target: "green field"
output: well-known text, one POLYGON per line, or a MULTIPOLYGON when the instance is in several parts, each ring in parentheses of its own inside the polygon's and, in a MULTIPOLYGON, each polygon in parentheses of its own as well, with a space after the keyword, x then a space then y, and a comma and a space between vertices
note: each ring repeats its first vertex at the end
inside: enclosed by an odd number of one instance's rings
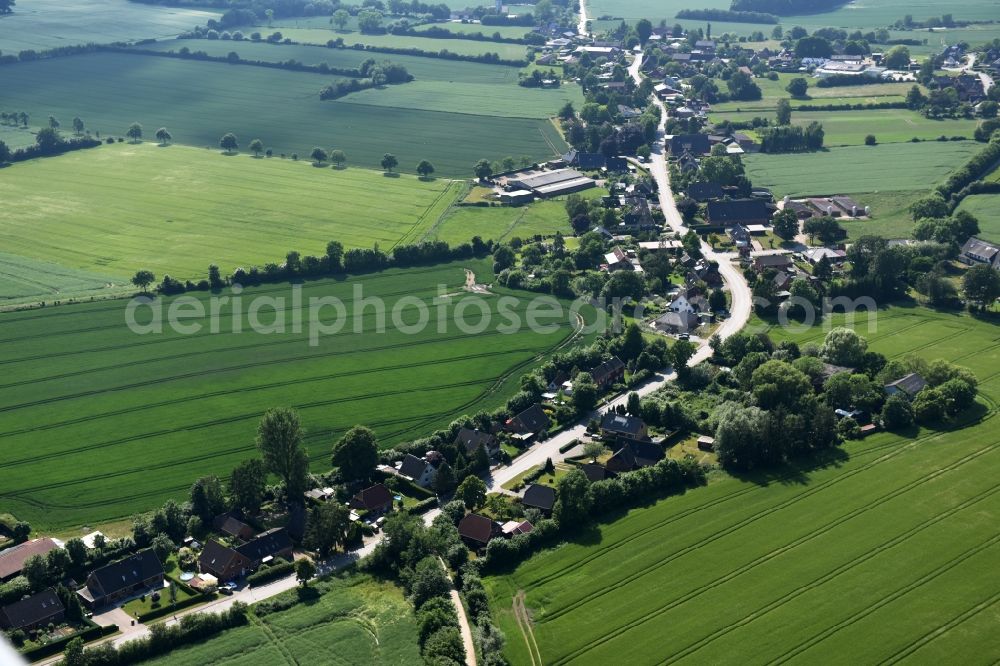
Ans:
POLYGON ((927 191, 981 149, 981 144, 972 141, 954 142, 930 142, 832 148, 820 152, 795 154, 751 154, 744 158, 748 175, 755 185, 772 188, 777 196, 819 195, 914 190, 927 191))
MULTIPOLYGON (((549 334, 519 329, 511 335, 498 328, 510 320, 494 315, 483 330, 479 308, 458 309, 467 266, 485 283, 492 281, 488 259, 386 272, 370 276, 308 282, 302 291, 299 311, 288 283, 245 290, 239 303, 241 316, 232 315, 233 302, 223 303, 215 334, 206 320, 198 333, 186 336, 165 325, 162 333, 137 334, 126 326, 126 301, 108 301, 0 314, 0 363, 7 377, 0 385, 0 465, 5 481, 0 491, 0 512, 11 512, 41 530, 97 524, 158 506, 168 497, 185 497, 193 479, 206 474, 226 474, 236 462, 254 454, 253 439, 257 421, 267 408, 286 404, 300 410, 313 470, 328 470, 331 443, 353 424, 367 424, 375 430, 384 446, 424 435, 460 416, 499 406, 518 389, 517 377, 542 355, 567 342, 576 327, 571 315, 542 321, 557 324, 549 334), (347 307, 340 333, 320 336, 317 345, 309 345, 310 317, 306 308, 313 296, 341 298, 347 307), (286 333, 256 334, 250 328, 251 299, 258 294, 285 300, 286 333), (387 305, 383 332, 372 305, 362 312, 351 307, 356 285, 366 297, 382 297, 387 305), (413 299, 434 305, 419 333, 405 330, 421 320, 413 299), (301 332, 295 331, 291 311, 302 312, 301 332), (435 302, 439 294, 458 294, 435 302)), ((264 303, 258 319, 266 325, 275 321, 273 306, 264 303)), ((338 320, 334 307, 325 307, 319 319, 329 325, 338 320)), ((528 298, 510 309, 524 319, 528 298)), ((149 309, 140 309, 137 321, 149 322, 149 309)), ((496 315, 497 298, 483 298, 496 315)))
POLYGON ((311 586, 320 588, 323 593, 315 602, 300 603, 287 610, 261 616, 251 615, 249 625, 229 630, 210 640, 173 650, 163 657, 144 662, 149 665, 196 666, 211 664, 236 663, 249 666, 272 666, 276 664, 373 664, 398 665, 419 663, 418 631, 411 607, 397 586, 365 575, 348 573, 327 581, 313 582, 311 586))
MULTIPOLYGON (((904 143, 916 138, 923 140, 934 140, 943 135, 947 137, 961 136, 971 139, 979 122, 975 120, 935 120, 929 119, 916 112, 904 109, 881 109, 858 111, 826 111, 792 112, 792 124, 803 126, 815 121, 822 124, 825 132, 825 147, 848 146, 864 146, 866 135, 874 134, 879 143, 904 143)), ((712 120, 716 122, 724 120, 745 121, 760 115, 773 119, 773 110, 765 113, 751 111, 712 113, 712 120)))
POLYGON ((117 292, 116 285, 120 287, 123 278, 114 278, 92 272, 70 268, 51 262, 0 252, 0 305, 9 305, 28 302, 48 301, 95 296, 117 292))
MULTIPOLYGON (((182 279, 204 279, 208 265, 215 262, 226 275, 236 268, 281 261, 289 249, 321 257, 329 240, 339 240, 348 247, 370 247, 377 242, 386 250, 400 242, 417 242, 438 220, 460 192, 461 184, 443 179, 422 181, 410 174, 388 179, 381 172, 349 166, 345 169, 315 168, 311 162, 223 155, 220 151, 173 145, 164 148, 152 143, 135 145, 123 143, 17 164, 2 171, 0 194, 6 204, 0 212, 0 240, 5 252, 39 262, 54 262, 74 271, 110 276, 121 284, 142 267, 182 279)), ((38 274, 24 270, 22 279, 45 281, 49 271, 38 274)))
POLYGON ((1000 195, 993 194, 967 196, 961 203, 958 209, 967 211, 978 218, 981 233, 977 236, 995 242, 1000 242, 1000 195))
MULTIPOLYGON (((10 108, 26 110, 34 119, 54 115, 66 122, 80 115, 91 129, 121 135, 134 120, 143 124, 151 135, 158 126, 167 126, 178 143, 215 147, 223 133, 235 132, 245 149, 251 138, 260 138, 277 153, 308 155, 314 145, 343 148, 353 164, 376 168, 384 152, 396 154, 404 171, 412 171, 419 160, 428 158, 442 176, 467 176, 477 159, 525 155, 542 160, 565 150, 566 146, 549 119, 502 118, 473 115, 475 108, 444 112, 405 108, 405 96, 397 107, 389 98, 377 106, 339 100, 320 102, 318 93, 333 77, 313 73, 115 53, 97 54, 37 61, 0 67, 0 88, 4 89, 4 104, 10 108)), ((413 83, 372 92, 392 96, 413 83)), ((559 101, 552 97, 552 113, 559 109, 559 101)), ((510 83, 510 94, 515 97, 519 88, 510 83)), ((485 68, 485 64, 453 63, 485 68)))
POLYGON ((13 150, 24 147, 30 146, 35 144, 35 133, 38 128, 33 128, 13 127, 9 125, 0 125, 0 140, 13 150))
MULTIPOLYGON (((572 543, 538 554, 509 575, 487 579, 496 613, 508 638, 507 655, 513 665, 534 663, 511 607, 515 594, 523 590, 539 663, 787 663, 992 663, 999 659, 1000 583, 1000 535, 995 530, 1000 507, 1000 443, 993 431, 1000 388, 1000 353, 995 325, 912 307, 880 311, 876 333, 859 326, 875 350, 893 357, 912 352, 926 359, 944 358, 972 367, 980 378, 982 423, 953 432, 922 430, 903 437, 883 433, 844 446, 844 457, 827 465, 744 479, 718 475, 709 486, 632 512, 612 523, 593 528, 572 543)), ((801 342, 821 340, 825 332, 815 329, 793 337, 801 342)), ((775 331, 775 340, 789 336, 775 331)))
MULTIPOLYGON (((445 50, 462 55, 480 55, 488 53, 496 53, 503 59, 517 60, 526 58, 526 46, 517 44, 461 39, 440 39, 427 37, 413 36, 363 34, 359 32, 343 32, 331 29, 315 28, 281 28, 282 36, 304 44, 316 44, 325 46, 330 39, 342 38, 348 47, 359 44, 377 47, 412 48, 433 52, 445 50)), ((268 34, 265 27, 258 27, 262 34, 268 34)))
POLYGON ((114 42, 175 36, 220 15, 219 11, 159 6, 124 0, 88 0, 84 2, 69 0, 23 0, 16 4, 12 14, 0 17, 0 47, 4 54, 13 54, 26 49, 42 50, 77 44, 114 42))
POLYGON ((503 38, 523 38, 529 31, 529 29, 521 26, 484 26, 478 23, 463 23, 456 21, 448 21, 450 22, 428 24, 415 26, 415 30, 419 32, 426 30, 433 27, 443 28, 455 33, 474 33, 481 32, 485 35, 491 36, 498 32, 503 38))
MULTIPOLYGON (((790 81, 800 75, 781 73, 776 81, 765 77, 753 79, 760 88, 763 95, 762 100, 727 102, 712 105, 712 114, 737 111, 755 111, 757 116, 762 112, 769 116, 774 114, 777 102, 781 99, 789 99, 792 106, 836 104, 867 104, 904 101, 906 94, 912 87, 913 83, 886 83, 841 87, 822 88, 816 86, 817 79, 806 77, 810 84, 808 98, 800 99, 792 99, 786 89, 790 81)), ((726 90, 726 82, 717 79, 716 84, 720 90, 726 90)))
POLYGON ((505 240, 513 237, 528 238, 537 234, 548 236, 554 235, 557 230, 566 235, 572 234, 563 200, 546 200, 519 207, 492 207, 488 208, 467 206, 453 207, 430 232, 430 236, 453 244, 470 234, 497 240, 505 240))

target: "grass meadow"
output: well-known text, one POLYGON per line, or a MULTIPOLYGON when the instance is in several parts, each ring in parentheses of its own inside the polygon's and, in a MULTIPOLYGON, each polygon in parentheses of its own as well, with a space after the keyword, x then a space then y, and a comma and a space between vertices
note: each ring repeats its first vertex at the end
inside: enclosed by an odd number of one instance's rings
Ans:
MULTIPOLYGON (((1000 638, 993 629, 1000 618, 1000 573, 995 566, 1000 550, 995 524, 1000 508, 1000 442, 993 431, 1000 388, 1000 346, 995 325, 959 315, 902 307, 879 311, 876 333, 859 326, 875 350, 894 357, 911 352, 927 359, 945 358, 972 368, 980 379, 980 420, 956 431, 915 430, 903 436, 882 433, 844 445, 842 454, 817 467, 796 467, 740 479, 718 473, 707 487, 630 512, 613 523, 590 528, 574 542, 538 554, 507 575, 487 579, 495 614, 508 638, 507 655, 512 664, 619 663, 899 663, 988 663, 1000 659, 1000 638), (523 597, 531 622, 520 626, 512 609, 515 596, 523 597)), ((770 331, 776 340, 821 341, 825 333, 818 328, 796 333, 770 331)))
MULTIPOLYGON (((235 155, 183 146, 123 143, 21 163, 3 170, 0 194, 6 204, 0 214, 0 242, 6 252, 38 262, 53 262, 72 270, 109 276, 123 283, 141 267, 182 279, 202 279, 213 262, 227 274, 236 268, 281 261, 289 249, 321 257, 329 240, 340 240, 346 247, 369 247, 378 242, 386 250, 401 242, 415 242, 436 224, 461 191, 461 184, 444 179, 421 180, 414 176, 385 177, 382 172, 349 166, 345 169, 315 168, 310 161, 235 155)), ((51 270, 18 272, 24 279, 44 281, 51 270)))
POLYGON ((755 185, 772 188, 777 196, 785 196, 866 193, 880 191, 928 190, 981 149, 981 144, 972 141, 950 142, 920 142, 863 146, 836 147, 813 153, 787 154, 752 154, 744 157, 747 173, 755 185))
POLYGON ((978 218, 981 233, 977 236, 995 242, 1000 242, 1000 195, 992 194, 970 195, 961 202, 959 209, 967 211, 978 218))
MULTIPOLYGON (((164 325, 162 333, 135 334, 126 324, 126 301, 106 301, 8 313, 0 315, 0 364, 5 371, 0 387, 0 464, 5 481, 0 491, 0 511, 13 513, 41 530, 99 524, 157 506, 168 497, 183 497, 194 478, 208 474, 226 475, 235 463, 255 454, 253 440, 257 423, 264 410, 280 404, 297 408, 302 418, 312 470, 328 470, 331 443, 356 423, 373 427, 384 447, 423 435, 463 415, 499 406, 518 389, 519 374, 556 348, 568 343, 577 326, 571 315, 543 321, 555 325, 544 334, 523 327, 511 334, 498 327, 511 322, 497 314, 497 298, 484 298, 494 315, 482 327, 480 309, 463 302, 464 268, 471 268, 484 284, 493 281, 488 260, 472 261, 305 283, 298 306, 288 283, 245 289, 241 301, 222 303, 216 333, 203 318, 201 330, 187 336, 164 325), (318 319, 325 324, 345 322, 341 332, 322 336, 310 346, 309 298, 334 296, 346 303, 344 316, 327 306, 318 319), (265 325, 282 321, 285 329, 262 335, 250 330, 251 297, 283 298, 285 313, 278 317, 269 303, 255 317, 265 325), (366 297, 381 297, 388 306, 382 324, 373 307, 352 308, 356 288, 366 297), (430 306, 426 327, 408 331, 421 320, 414 298, 430 306), (301 329, 296 331, 292 311, 301 313, 301 329)), ((524 296, 510 311, 524 320, 531 296, 524 296)), ((135 319, 148 324, 152 314, 140 308, 135 319)), ((211 295, 194 294, 203 303, 211 295)))
MULTIPOLYGON (((732 101, 712 105, 712 113, 733 112, 739 110, 745 112, 754 111, 756 116, 763 114, 769 117, 774 114, 777 102, 781 99, 789 99, 793 108, 802 105, 843 104, 866 104, 904 101, 907 93, 912 87, 913 83, 888 83, 826 88, 820 88, 815 85, 817 80, 805 75, 780 73, 777 81, 766 78, 756 78, 755 82, 761 89, 763 95, 761 100, 751 101, 732 101), (807 98, 792 98, 786 89, 791 80, 803 76, 809 81, 810 87, 807 98)), ((726 90, 726 82, 717 78, 716 83, 720 90, 726 90)))
POLYGON ((237 663, 248 666, 272 666, 276 664, 375 664, 394 665, 419 663, 418 631, 411 607, 398 587, 363 574, 343 573, 331 579, 311 583, 311 587, 320 589, 322 593, 315 601, 300 603, 286 610, 260 616, 252 614, 247 625, 226 631, 210 640, 176 649, 161 657, 144 663, 151 665, 194 666, 209 664, 237 663))
POLYGON ((474 33, 481 32, 485 35, 493 35, 498 33, 505 38, 522 38, 531 31, 527 28, 522 26, 484 26, 478 23, 464 23, 457 21, 448 21, 450 22, 426 24, 415 26, 415 31, 422 32, 435 27, 443 28, 455 33, 474 33))
MULTIPOLYGON (((282 36, 304 44, 326 45, 330 39, 343 38, 345 44, 349 47, 359 44, 376 47, 413 48, 434 52, 445 50, 462 55, 471 55, 476 56, 488 53, 496 53, 503 59, 524 59, 526 55, 526 45, 463 39, 444 39, 417 36, 384 34, 363 34, 355 31, 343 32, 327 28, 281 28, 282 36)), ((267 28, 258 28, 264 35, 267 28)))
MULTIPOLYGON (((404 96, 396 107, 389 97, 378 105, 319 100, 319 91, 334 78, 313 73, 115 53, 94 54, 21 63, 0 68, 0 85, 5 91, 5 106, 25 110, 34 118, 53 115, 66 122, 79 115, 91 130, 122 135, 132 122, 141 122, 151 135, 160 126, 168 127, 179 144, 216 147, 223 133, 235 132, 244 150, 251 139, 259 138, 277 153, 308 155, 314 145, 342 148, 354 165, 376 168, 384 153, 395 153, 403 171, 412 171, 422 158, 433 162, 439 175, 467 177, 477 159, 526 155, 538 161, 564 151, 567 146, 548 118, 510 118, 475 115, 475 108, 441 111, 406 108, 404 96)), ((413 83, 372 92, 392 96, 413 83)), ((559 109, 560 101, 552 96, 552 114, 559 109)), ((511 82, 510 92, 519 88, 511 82)))
POLYGON ((172 37, 220 16, 220 11, 160 6, 124 0, 88 0, 84 2, 69 0, 23 0, 16 4, 12 14, 0 17, 0 47, 4 54, 15 54, 22 50, 42 50, 77 44, 121 42, 149 38, 172 37))
POLYGON ((69 268, 52 262, 5 253, 0 253, 0 305, 12 305, 27 302, 49 301, 102 295, 115 292, 115 284, 121 285, 122 277, 112 277, 89 271, 69 268))

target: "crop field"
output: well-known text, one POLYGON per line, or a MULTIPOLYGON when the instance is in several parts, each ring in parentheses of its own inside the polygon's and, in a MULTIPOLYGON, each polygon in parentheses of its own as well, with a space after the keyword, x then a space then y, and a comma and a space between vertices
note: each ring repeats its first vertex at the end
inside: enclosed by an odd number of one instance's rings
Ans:
MULTIPOLYGON (((207 293, 195 294, 204 309, 201 318, 182 320, 182 325, 202 324, 199 330, 188 335, 166 324, 170 299, 163 305, 163 332, 136 333, 126 324, 126 301, 107 301, 9 313, 0 316, 0 364, 6 371, 0 387, 0 465, 5 481, 0 491, 0 511, 12 513, 41 530, 93 524, 124 517, 185 494, 193 479, 206 474, 226 475, 235 463, 253 455, 255 427, 265 409, 279 405, 294 406, 301 414, 312 470, 328 470, 331 442, 356 423, 373 427, 384 447, 425 434, 463 415, 498 406, 519 389, 518 376, 545 354, 570 341, 578 322, 569 312, 539 321, 553 325, 548 332, 535 332, 523 326, 510 333, 510 318, 498 314, 496 297, 475 297, 489 315, 462 295, 468 267, 482 283, 492 282, 489 261, 469 261, 304 284, 299 301, 288 283, 246 289, 239 298, 213 305, 207 293), (335 297, 344 302, 344 311, 326 305, 314 318, 310 298, 335 297), (375 306, 355 307, 356 289, 362 298, 382 298, 386 314, 378 316, 375 306), (269 335, 251 325, 274 326, 269 335), (327 327, 328 335, 312 324, 314 319, 327 327), (219 312, 213 332, 211 308, 219 312), (422 316, 417 304, 429 307, 422 316)), ((148 325, 154 316, 149 307, 139 307, 133 320, 148 325)), ((529 297, 508 309, 524 323, 529 297)))
POLYGON ((174 36, 221 15, 219 11, 149 5, 127 0, 89 0, 82 2, 71 0, 23 0, 16 4, 12 14, 0 17, 0 47, 6 55, 29 49, 40 50, 93 42, 102 43, 174 36))
MULTIPOLYGON (((386 250, 400 242, 414 242, 433 226, 460 193, 461 184, 443 179, 423 181, 414 176, 385 177, 381 172, 360 168, 315 168, 311 162, 223 155, 219 150, 123 143, 17 164, 4 170, 0 190, 5 205, 0 214, 0 243, 6 252, 38 262, 53 262, 74 271, 110 276, 121 284, 143 267, 161 277, 165 273, 180 279, 204 279, 209 264, 216 263, 226 275, 236 268, 282 261, 289 249, 321 257, 329 240, 339 240, 347 247, 370 247, 377 242, 386 250)), ((48 270, 26 271, 20 275, 30 282, 51 280, 48 270)))
POLYGON ((418 631, 411 607, 398 587, 362 574, 346 573, 332 579, 314 582, 310 585, 323 591, 315 602, 302 602, 286 610, 257 617, 252 615, 248 625, 228 630, 210 640, 177 649, 162 657, 145 662, 149 665, 198 666, 209 664, 237 663, 248 666, 270 666, 287 663, 332 664, 380 664, 391 665, 419 663, 418 631))
MULTIPOLYGON (((799 77, 793 74, 781 73, 776 81, 765 78, 754 78, 755 83, 761 88, 763 95, 762 100, 726 102, 712 105, 712 114, 738 110, 746 111, 764 112, 769 116, 773 115, 778 100, 788 98, 793 108, 802 105, 849 104, 867 104, 904 101, 906 95, 914 83, 885 83, 842 87, 822 88, 815 85, 818 80, 805 76, 810 84, 807 99, 792 99, 786 88, 791 80, 799 77)), ((715 79, 720 90, 726 90, 726 84, 723 80, 715 79)))
POLYGON ((436 227, 429 232, 429 236, 455 244, 468 235, 478 235, 496 240, 505 240, 513 237, 528 238, 537 234, 548 236, 560 231, 565 235, 572 234, 565 208, 565 202, 561 200, 546 200, 519 207, 488 207, 456 206, 443 216, 436 227))
MULTIPOLYGON (((280 30, 284 38, 305 44, 325 45, 330 39, 342 38, 348 47, 359 44, 377 47, 408 48, 415 48, 426 51, 436 52, 446 50, 462 55, 480 55, 488 53, 497 53, 501 58, 514 60, 526 58, 526 46, 517 44, 461 39, 442 39, 427 37, 413 36, 363 34, 359 32, 342 32, 331 29, 315 28, 284 28, 280 30)), ((267 34, 264 28, 260 28, 263 34, 267 34)))
POLYGON ((59 300, 102 295, 115 291, 116 281, 119 287, 123 280, 83 270, 68 268, 55 263, 6 253, 0 253, 0 306, 31 302, 59 300))
POLYGON ((464 23, 457 21, 448 21, 450 22, 428 24, 415 26, 415 30, 422 32, 431 28, 443 28, 455 33, 476 33, 481 32, 485 35, 493 35, 498 32, 503 38, 522 38, 531 30, 522 26, 487 26, 477 23, 464 23))
MULTIPOLYGON (((973 120, 931 120, 916 112, 904 109, 879 109, 859 111, 824 111, 792 112, 792 124, 805 126, 814 121, 822 124, 825 130, 825 147, 848 146, 863 146, 867 135, 872 133, 881 144, 910 142, 914 137, 924 141, 937 140, 940 136, 953 137, 958 136, 972 139, 979 121, 973 120)), ((771 110, 712 113, 712 120, 717 122, 722 120, 743 121, 762 115, 774 119, 773 106, 771 110)), ((834 103, 836 100, 824 100, 820 103, 834 103)), ((855 101, 843 100, 850 103, 855 101)))
POLYGON ((0 125, 0 140, 13 150, 35 144, 35 136, 36 128, 31 128, 15 127, 8 125, 0 125))
MULTIPOLYGON (((612 523, 591 528, 574 542, 537 554, 508 575, 488 578, 493 605, 508 639, 507 655, 512 664, 619 663, 899 663, 993 663, 1000 657, 1000 638, 994 628, 1000 619, 1000 571, 995 566, 1000 550, 995 518, 1000 510, 1000 441, 995 434, 996 400, 1000 395, 1000 354, 995 325, 912 307, 879 311, 877 332, 857 329, 870 338, 872 348, 893 357, 911 352, 928 359, 945 358, 973 368, 980 379, 981 405, 966 428, 954 431, 914 430, 903 436, 881 433, 845 446, 842 453, 818 467, 800 467, 741 479, 718 474, 710 485, 629 513, 612 523)), ((803 333, 774 332, 777 340, 820 341, 825 331, 813 329, 803 333)))
POLYGON ((977 236, 995 242, 1000 242, 1000 195, 994 194, 970 195, 961 202, 959 209, 967 211, 978 218, 981 233, 977 236))
MULTIPOLYGON (((23 109, 36 118, 54 115, 66 122, 79 115, 91 130, 122 135, 131 122, 141 122, 151 135, 160 126, 168 127, 177 143, 215 147, 223 133, 235 132, 244 149, 252 138, 259 138, 276 153, 307 155, 315 145, 345 149, 352 164, 377 168, 383 153, 395 153, 403 171, 412 171, 421 159, 431 160, 440 176, 467 176, 477 159, 527 155, 539 161, 566 150, 566 145, 548 119, 491 118, 487 121, 471 112, 436 112, 389 105, 379 106, 319 100, 319 90, 335 78, 313 73, 115 53, 102 53, 37 61, 0 67, 0 88, 5 90, 4 104, 10 108, 23 109)), ((390 96, 412 83, 373 92, 390 96)), ((552 114, 559 108, 559 101, 553 98, 552 114)), ((512 84, 509 91, 516 95, 519 88, 512 84)))
POLYGON ((871 147, 859 146, 832 148, 820 152, 795 154, 752 154, 744 157, 749 178, 757 185, 772 188, 777 196, 790 196, 885 191, 928 190, 981 149, 981 144, 971 141, 956 142, 932 142, 889 144, 871 147))

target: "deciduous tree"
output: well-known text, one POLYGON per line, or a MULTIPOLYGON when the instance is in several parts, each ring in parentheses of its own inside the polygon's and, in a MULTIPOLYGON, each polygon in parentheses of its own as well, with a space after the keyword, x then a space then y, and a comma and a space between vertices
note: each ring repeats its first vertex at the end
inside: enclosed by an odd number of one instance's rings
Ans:
POLYGON ((284 481, 289 500, 298 501, 304 488, 306 475, 308 470, 308 458, 302 447, 302 430, 297 412, 289 408, 273 408, 265 412, 258 426, 256 444, 262 456, 266 468, 284 481))
POLYGON ((345 433, 333 446, 331 462, 333 466, 338 467, 342 475, 346 480, 367 479, 371 476, 378 462, 378 445, 376 437, 372 430, 363 426, 355 426, 345 433))

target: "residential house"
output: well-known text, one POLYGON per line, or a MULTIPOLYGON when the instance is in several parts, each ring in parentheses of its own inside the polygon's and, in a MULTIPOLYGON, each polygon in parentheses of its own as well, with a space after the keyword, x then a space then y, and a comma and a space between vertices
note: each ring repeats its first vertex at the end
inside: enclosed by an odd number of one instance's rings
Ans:
POLYGON ((604 267, 608 272, 612 272, 620 270, 633 270, 633 265, 624 251, 619 247, 614 247, 610 253, 605 254, 604 259, 604 267))
POLYGON ((821 247, 810 248, 803 253, 806 259, 810 264, 815 266, 825 257, 830 264, 842 264, 846 259, 846 253, 844 250, 821 247))
POLYGON ((959 260, 969 265, 980 264, 987 264, 996 269, 1000 267, 1000 246, 974 237, 971 237, 964 243, 959 256, 959 260))
POLYGON ((614 474, 601 465, 596 463, 587 463, 580 466, 580 468, 591 482, 604 480, 608 478, 612 478, 614 474))
POLYGON ((529 534, 533 529, 532 522, 526 521, 508 521, 502 525, 501 530, 504 537, 512 537, 523 534, 529 534))
POLYGON ((272 559, 281 557, 289 560, 293 559, 293 543, 288 530, 282 527, 273 528, 258 535, 252 540, 236 548, 237 552, 249 559, 252 568, 256 569, 264 562, 268 562, 272 559))
POLYGON ((479 514, 469 513, 461 519, 458 525, 458 531, 460 536, 469 547, 477 551, 486 547, 490 540, 502 534, 501 526, 493 520, 479 514))
POLYGON ((697 181, 688 186, 685 193, 688 197, 700 203, 716 199, 721 199, 724 195, 723 188, 719 183, 703 181, 697 181))
POLYGON ((609 439, 620 440, 648 440, 648 429, 645 423, 639 418, 620 414, 610 411, 603 416, 600 427, 602 436, 609 439))
POLYGON ((556 492, 552 487, 539 484, 532 484, 526 488, 522 500, 522 504, 526 507, 536 508, 546 515, 551 515, 556 499, 556 492))
POLYGON ((625 211, 623 217, 623 221, 626 226, 645 228, 647 229, 655 226, 651 212, 646 198, 638 197, 625 197, 625 211))
POLYGON ((668 312, 656 319, 653 323, 654 328, 663 332, 670 334, 689 334, 699 326, 700 322, 698 315, 692 312, 683 311, 679 312, 668 312))
POLYGON ((625 364, 617 357, 612 357, 611 359, 602 363, 591 370, 590 373, 599 390, 603 392, 612 386, 624 380, 625 364))
POLYGON ((0 629, 7 630, 22 630, 27 631, 52 624, 59 624, 65 619, 65 607, 53 589, 50 588, 36 594, 0 608, 0 629))
POLYGON ((709 201, 706 208, 706 220, 709 224, 727 226, 737 225, 768 224, 774 211, 773 207, 761 199, 738 199, 734 200, 709 201))
POLYGON ((652 466, 664 458, 664 453, 661 447, 650 442, 628 441, 610 457, 605 466, 607 470, 619 473, 633 471, 640 468, 652 466))
POLYGON ((87 607, 93 609, 119 602, 137 592, 162 587, 164 576, 162 565, 152 549, 146 549, 119 561, 106 565, 91 572, 87 579, 84 587, 76 592, 87 607))
POLYGON ((890 396, 902 393, 905 397, 912 398, 924 388, 928 385, 919 373, 911 373, 895 381, 885 385, 885 392, 890 396))
POLYGON ((685 154, 700 155, 708 155, 711 149, 711 145, 708 135, 704 134, 684 134, 671 136, 668 143, 671 155, 678 157, 685 154))
POLYGON ((700 167, 698 158, 697 158, 689 151, 684 151, 677 160, 677 167, 683 172, 697 172, 700 167))
POLYGON ((549 418, 540 405, 536 403, 524 410, 520 413, 508 420, 505 426, 508 431, 514 433, 515 438, 526 441, 539 434, 546 432, 551 423, 549 418))
POLYGON ((472 455, 481 446, 485 446, 487 453, 491 456, 497 455, 499 448, 499 443, 496 437, 492 434, 478 430, 463 427, 459 430, 454 443, 463 447, 467 455, 472 455))
POLYGON ((231 514, 223 514, 214 520, 218 524, 216 529, 220 532, 230 536, 241 541, 247 541, 253 538, 256 533, 254 529, 231 514))
POLYGON ((251 572, 252 568, 250 559, 237 551, 214 540, 209 540, 205 545, 200 554, 198 560, 199 572, 212 575, 222 582, 227 582, 244 576, 251 572))
POLYGON ((672 312, 691 312, 696 314, 701 312, 705 312, 709 309, 707 300, 702 293, 701 289, 693 286, 677 292, 678 293, 668 307, 668 310, 672 312))
POLYGON ((419 458, 411 454, 406 454, 400 464, 399 473, 421 487, 427 487, 432 484, 437 474, 437 470, 429 461, 424 458, 419 458))
POLYGON ((0 551, 0 582, 9 580, 20 575, 25 561, 32 556, 37 555, 44 557, 47 553, 60 547, 56 541, 50 538, 40 538, 24 542, 16 546, 0 551))
POLYGON ((789 255, 785 254, 765 254, 753 257, 753 266, 756 271, 760 272, 769 268, 775 269, 781 271, 786 270, 793 266, 793 262, 789 255))
POLYGON ((392 508, 393 496, 387 487, 383 484, 379 483, 364 489, 357 493, 350 501, 350 508, 357 510, 362 510, 372 513, 384 513, 392 508))

